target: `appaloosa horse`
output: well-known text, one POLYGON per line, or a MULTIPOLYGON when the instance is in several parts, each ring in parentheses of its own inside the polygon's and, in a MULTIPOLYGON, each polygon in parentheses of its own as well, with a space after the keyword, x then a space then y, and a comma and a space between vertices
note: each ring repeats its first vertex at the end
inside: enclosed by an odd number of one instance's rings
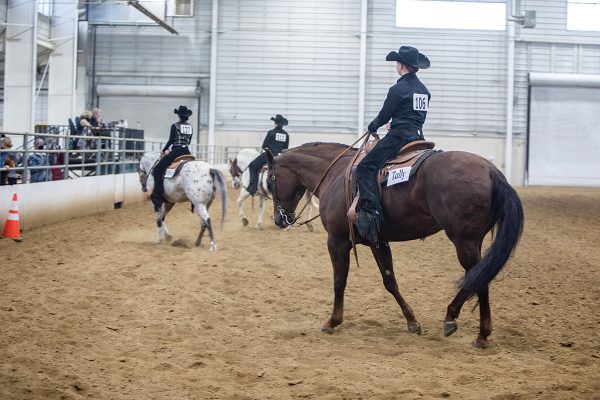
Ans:
MULTIPOLYGON (((221 229, 226 215, 227 201, 227 189, 223 173, 203 161, 194 160, 186 162, 181 168, 178 174, 171 178, 164 178, 164 195, 165 201, 159 211, 155 211, 156 222, 159 232, 159 242, 170 242, 172 238, 168 231, 164 220, 175 203, 190 201, 201 220, 201 228, 195 244, 200 247, 205 230, 208 229, 210 240, 210 251, 215 251, 217 247, 208 210, 218 191, 221 193, 222 208, 221 223, 221 229)), ((147 153, 141 157, 138 170, 142 191, 151 193, 154 187, 154 179, 151 172, 154 166, 160 157, 160 153, 147 153)))
MULTIPOLYGON (((468 152, 448 151, 431 155, 407 182, 384 188, 381 196, 385 220, 380 233, 381 245, 371 247, 386 288, 395 298, 407 320, 409 332, 421 334, 421 328, 410 307, 401 295, 394 275, 391 252, 388 242, 421 239, 443 230, 455 246, 459 262, 467 272, 460 283, 458 292, 447 308, 443 334, 448 337, 457 330, 457 319, 464 303, 474 295, 478 296, 480 312, 480 330, 474 345, 481 348, 487 347, 492 328, 488 290, 488 285, 500 271, 515 249, 523 229, 523 209, 518 195, 498 169, 484 158, 468 152), (495 226, 497 230, 492 244, 483 258, 480 253, 485 235, 495 226)), ((343 303, 352 245, 345 198, 345 171, 356 150, 344 145, 329 143, 311 143, 290 150, 276 157, 268 154, 269 182, 274 204, 274 222, 282 228, 297 220, 294 211, 306 189, 312 192, 320 199, 320 217, 328 235, 327 243, 334 270, 334 303, 332 315, 321 329, 330 334, 343 320, 343 303), (337 158, 345 150, 344 156, 337 158)), ((358 243, 362 239, 353 227, 358 243)))

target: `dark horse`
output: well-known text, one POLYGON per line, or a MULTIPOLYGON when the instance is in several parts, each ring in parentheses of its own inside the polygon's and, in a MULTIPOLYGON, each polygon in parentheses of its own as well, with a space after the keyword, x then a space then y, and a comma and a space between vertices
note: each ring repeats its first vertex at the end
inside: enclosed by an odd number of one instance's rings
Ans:
MULTIPOLYGON (((516 247, 523 228, 523 209, 518 195, 498 169, 484 158, 468 152, 449 151, 435 154, 429 157, 408 181, 383 189, 382 200, 385 221, 380 234, 381 245, 371 247, 386 288, 395 298, 407 320, 409 332, 420 334, 421 328, 410 307, 401 295, 394 275, 391 251, 388 242, 421 239, 443 230, 455 246, 459 262, 466 271, 464 278, 460 281, 458 293, 448 306, 444 327, 444 335, 449 336, 457 330, 457 319, 464 303, 474 295, 478 296, 480 312, 480 331, 474 345, 485 349, 492 329, 488 285, 500 271, 516 247), (497 225, 496 236, 485 256, 481 257, 482 242, 487 233, 497 225)), ((322 223, 328 234, 327 244, 334 270, 334 305, 331 317, 321 329, 330 334, 343 320, 343 303, 352 245, 346 213, 345 184, 345 171, 356 150, 344 145, 331 143, 310 143, 289 150, 276 157, 268 154, 269 182, 274 204, 274 221, 277 226, 285 227, 297 220, 294 211, 306 189, 312 192, 320 199, 320 214, 322 223), (333 161, 346 149, 346 154, 339 158, 324 176, 333 161)), ((360 238, 356 232, 356 240, 360 243, 360 238)))

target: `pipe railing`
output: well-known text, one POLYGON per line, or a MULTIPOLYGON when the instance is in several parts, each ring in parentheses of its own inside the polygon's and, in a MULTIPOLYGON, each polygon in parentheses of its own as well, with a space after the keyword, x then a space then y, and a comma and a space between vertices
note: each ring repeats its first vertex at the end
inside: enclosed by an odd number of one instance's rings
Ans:
MULTIPOLYGON (((16 173, 20 183, 24 183, 76 178, 84 176, 95 176, 136 172, 141 156, 147 152, 161 152, 165 142, 153 141, 127 136, 139 135, 143 136, 143 131, 120 128, 84 129, 83 134, 71 135, 69 126, 49 126, 46 133, 3 133, 12 138, 13 148, 0 150, 19 164, 9 169, 0 164, 0 172, 7 172, 9 177, 16 173), (34 149, 35 139, 41 139, 45 146, 41 149, 34 149), (31 165, 32 157, 42 157, 42 165, 31 165)), ((239 147, 233 146, 213 146, 192 144, 189 151, 199 160, 207 161, 212 159, 214 164, 223 164, 236 157, 239 147)))

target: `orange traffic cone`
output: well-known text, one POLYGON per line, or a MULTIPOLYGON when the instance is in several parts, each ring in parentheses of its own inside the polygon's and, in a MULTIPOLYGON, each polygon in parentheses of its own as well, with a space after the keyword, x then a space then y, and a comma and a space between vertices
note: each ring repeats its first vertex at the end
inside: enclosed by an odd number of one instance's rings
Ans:
POLYGON ((18 203, 17 194, 15 193, 13 197, 11 209, 9 211, 8 217, 4 226, 3 236, 7 238, 11 238, 19 243, 22 239, 20 235, 18 203))

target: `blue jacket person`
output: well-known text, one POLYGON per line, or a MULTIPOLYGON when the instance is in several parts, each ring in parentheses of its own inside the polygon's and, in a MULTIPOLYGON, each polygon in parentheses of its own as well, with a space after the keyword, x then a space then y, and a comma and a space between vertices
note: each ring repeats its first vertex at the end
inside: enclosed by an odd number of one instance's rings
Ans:
POLYGON ((171 125, 169 140, 161 151, 163 155, 159 162, 154 167, 152 172, 155 184, 152 195, 152 199, 155 209, 158 210, 164 201, 163 195, 164 191, 164 185, 163 178, 166 169, 178 156, 191 154, 188 147, 190 145, 193 133, 192 127, 188 121, 193 112, 185 106, 180 105, 178 109, 174 109, 174 113, 179 116, 179 121, 171 125), (168 148, 172 149, 167 153, 168 148))
POLYGON ((430 60, 415 48, 408 46, 401 46, 398 52, 392 51, 387 55, 386 61, 396 61, 396 70, 400 76, 395 85, 390 88, 381 110, 377 116, 368 126, 368 131, 374 133, 391 119, 390 129, 359 164, 356 169, 356 179, 360 196, 357 208, 357 217, 356 224, 359 234, 367 241, 373 244, 377 244, 380 227, 383 222, 383 214, 378 193, 377 180, 378 172, 388 160, 394 158, 401 148, 412 141, 423 140, 422 127, 425 121, 431 96, 429 90, 419 79, 415 73, 420 69, 426 69, 430 67, 430 60))
MULTIPOLYGON (((282 127, 288 125, 288 120, 281 115, 277 114, 275 117, 271 117, 271 119, 275 124, 275 128, 268 131, 261 147, 263 150, 268 149, 273 155, 277 155, 289 147, 289 134, 282 127)), ((261 169, 267 162, 265 153, 261 152, 249 165, 250 181, 246 190, 252 195, 256 194, 258 183, 258 176, 261 169)))

